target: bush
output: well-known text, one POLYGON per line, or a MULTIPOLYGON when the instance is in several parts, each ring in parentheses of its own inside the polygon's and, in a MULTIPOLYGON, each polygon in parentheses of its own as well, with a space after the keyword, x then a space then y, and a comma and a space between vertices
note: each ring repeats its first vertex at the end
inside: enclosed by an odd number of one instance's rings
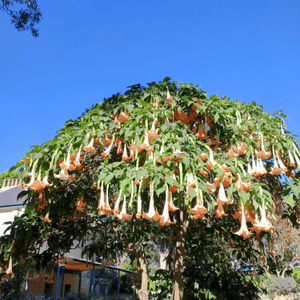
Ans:
POLYGON ((294 268, 292 271, 292 276, 294 280, 295 280, 297 284, 300 284, 300 268, 294 268))
POLYGON ((291 277, 286 277, 282 278, 278 277, 272 277, 267 283, 267 288, 268 294, 273 295, 277 294, 278 295, 286 295, 288 294, 297 292, 297 285, 295 280, 291 277))

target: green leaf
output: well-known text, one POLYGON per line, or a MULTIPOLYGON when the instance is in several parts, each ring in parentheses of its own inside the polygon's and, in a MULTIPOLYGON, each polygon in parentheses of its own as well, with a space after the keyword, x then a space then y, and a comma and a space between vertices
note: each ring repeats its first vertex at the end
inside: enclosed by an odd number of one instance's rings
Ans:
POLYGON ((293 208, 295 204, 294 199, 294 195, 292 194, 290 194, 288 195, 284 198, 288 205, 293 208))
POLYGON ((114 176, 115 175, 111 173, 107 175, 104 180, 105 184, 107 184, 111 181, 114 176))
POLYGON ((140 168, 136 173, 136 180, 138 180, 143 177, 145 177, 148 173, 146 169, 140 168))

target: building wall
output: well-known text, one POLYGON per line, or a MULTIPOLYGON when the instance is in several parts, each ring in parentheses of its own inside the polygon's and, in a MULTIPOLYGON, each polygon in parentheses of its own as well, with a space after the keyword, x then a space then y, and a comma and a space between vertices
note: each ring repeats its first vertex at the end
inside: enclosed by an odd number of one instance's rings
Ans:
POLYGON ((78 293, 79 283, 79 273, 72 273, 74 274, 66 273, 66 271, 64 275, 63 290, 63 295, 65 295, 65 288, 67 284, 71 285, 71 291, 78 293))
MULTIPOLYGON (((5 230, 10 226, 7 224, 3 224, 6 222, 11 222, 13 221, 15 216, 17 216, 21 215, 24 211, 24 207, 4 207, 0 208, 0 236, 4 235, 5 230)), ((9 232, 5 233, 8 234, 9 232)))

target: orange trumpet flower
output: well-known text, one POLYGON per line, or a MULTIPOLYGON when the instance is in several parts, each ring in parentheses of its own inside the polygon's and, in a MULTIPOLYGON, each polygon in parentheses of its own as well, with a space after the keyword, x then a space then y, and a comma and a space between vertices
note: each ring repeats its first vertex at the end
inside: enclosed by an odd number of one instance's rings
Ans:
POLYGON ((114 144, 113 141, 108 148, 107 146, 107 149, 101 153, 101 156, 105 158, 108 156, 109 156, 109 155, 114 144))
POLYGON ((13 274, 13 265, 12 256, 10 256, 8 268, 5 272, 8 276, 9 275, 13 274))
POLYGON ((266 159, 270 158, 272 153, 270 152, 272 151, 266 151, 264 148, 263 137, 262 135, 261 142, 261 151, 259 152, 256 151, 256 153, 257 157, 262 159, 266 159))
POLYGON ((122 207, 121 213, 116 216, 122 221, 129 221, 131 220, 133 215, 131 215, 127 214, 126 207, 126 197, 124 194, 124 199, 122 207))
POLYGON ((233 203, 234 199, 233 196, 229 199, 227 199, 226 195, 225 190, 222 183, 220 185, 219 194, 218 192, 217 202, 221 201, 221 203, 224 203, 229 205, 233 203))
POLYGON ((119 121, 121 124, 127 122, 129 120, 131 116, 128 114, 122 111, 121 113, 120 111, 119 117, 119 121))
POLYGON ((151 130, 147 131, 145 131, 145 135, 148 136, 149 141, 155 140, 159 138, 161 138, 161 136, 157 134, 157 130, 159 129, 155 129, 155 119, 152 124, 151 130))
POLYGON ((90 153, 94 153, 97 151, 95 150, 94 149, 94 139, 93 137, 90 141, 90 142, 87 146, 83 146, 83 147, 82 149, 86 152, 90 153))
POLYGON ((172 224, 174 224, 174 222, 171 222, 169 214, 169 206, 168 199, 169 201, 168 189, 167 189, 165 194, 166 194, 164 207, 163 212, 163 213, 160 217, 159 224, 161 227, 164 226, 168 226, 172 224))
POLYGON ((52 221, 49 216, 49 210, 46 214, 45 218, 41 217, 41 220, 45 222, 51 223, 52 221))
POLYGON ((199 219, 199 218, 203 220, 205 219, 205 214, 209 212, 207 210, 203 205, 203 197, 202 190, 199 189, 195 192, 197 193, 196 202, 195 206, 193 208, 189 208, 190 212, 193 214, 195 219, 199 219))
MULTIPOLYGON (((154 206, 154 200, 152 192, 151 193, 150 198, 149 209, 148 213, 143 212, 143 218, 148 219, 146 220, 151 220, 158 221, 160 218, 160 216, 157 210, 154 206)), ((150 191, 152 188, 152 184, 150 184, 150 191)))
POLYGON ((171 187, 170 189, 168 201, 168 205, 169 203, 168 207, 169 211, 174 212, 179 210, 179 208, 178 208, 174 205, 172 196, 171 187))
POLYGON ((233 150, 239 153, 238 154, 239 156, 244 155, 247 153, 248 147, 247 145, 243 144, 242 145, 238 144, 238 146, 233 150))
POLYGON ((122 189, 121 189, 118 197, 116 201, 115 206, 113 210, 114 216, 117 216, 115 215, 119 214, 119 207, 121 199, 122 191, 122 189))
POLYGON ((124 145, 124 149, 122 157, 122 160, 127 162, 132 158, 127 155, 127 147, 125 143, 124 145))
POLYGON ((137 209, 136 218, 139 219, 141 218, 143 214, 142 211, 142 205, 141 196, 139 193, 137 201, 137 209))
POLYGON ((199 123, 198 133, 195 135, 197 139, 208 139, 209 137, 209 135, 207 135, 206 130, 206 129, 205 125, 200 125, 199 123))
POLYGON ((235 234, 243 237, 244 238, 248 238, 252 236, 253 234, 252 232, 248 230, 246 223, 246 220, 244 210, 242 206, 242 213, 241 222, 241 226, 240 230, 236 231, 238 232, 232 232, 235 234))

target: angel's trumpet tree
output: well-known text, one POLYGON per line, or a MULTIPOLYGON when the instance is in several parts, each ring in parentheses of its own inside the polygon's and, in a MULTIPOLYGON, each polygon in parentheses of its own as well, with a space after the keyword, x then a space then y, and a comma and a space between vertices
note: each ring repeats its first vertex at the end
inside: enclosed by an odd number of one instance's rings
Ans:
MULTIPOLYGON (((287 216, 294 225, 300 213, 298 189, 294 187, 299 185, 298 170, 300 166, 300 153, 296 139, 288 130, 281 131, 283 113, 269 114, 254 102, 250 104, 215 95, 209 96, 197 86, 166 80, 150 83, 145 87, 134 85, 123 95, 118 93, 89 109, 76 120, 67 122, 52 140, 40 146, 34 146, 16 165, 27 188, 22 192, 27 201, 25 215, 34 216, 35 223, 26 222, 26 232, 33 232, 30 240, 44 242, 57 240, 57 233, 70 239, 82 238, 89 230, 101 233, 95 239, 117 232, 120 236, 114 247, 118 246, 124 236, 123 228, 130 226, 132 234, 126 236, 130 241, 125 245, 133 258, 140 246, 139 233, 145 231, 150 237, 161 223, 161 235, 169 229, 173 248, 172 263, 172 300, 182 300, 185 295, 183 264, 191 227, 217 226, 221 223, 240 222, 240 229, 235 229, 232 238, 240 239, 236 235, 251 239, 257 238, 260 231, 267 231, 264 235, 271 235, 273 227, 267 218, 266 210, 270 213, 275 202, 278 208, 284 207, 287 216), (75 210, 78 196, 83 197, 86 206, 80 212, 75 210), (48 212, 53 222, 41 222, 48 212), (26 172, 32 177, 26 179, 26 172), (113 208, 110 202, 116 200, 113 208)), ((56 250, 67 251, 73 241, 49 247, 48 252, 34 255, 34 249, 26 251, 25 246, 29 234, 20 234, 16 237, 11 235, 4 243, 17 243, 12 257, 23 257, 27 266, 34 262, 43 266, 42 258, 57 255, 56 250)), ((110 251, 100 251, 98 247, 90 247, 88 255, 109 255, 110 251)), ((6 246, 0 248, 0 257, 9 257, 6 246)), ((9 264, 0 259, 0 267, 5 271, 9 264)), ((12 228, 18 233, 23 227, 18 225, 12 228)), ((232 228, 227 224, 229 234, 232 228)))

